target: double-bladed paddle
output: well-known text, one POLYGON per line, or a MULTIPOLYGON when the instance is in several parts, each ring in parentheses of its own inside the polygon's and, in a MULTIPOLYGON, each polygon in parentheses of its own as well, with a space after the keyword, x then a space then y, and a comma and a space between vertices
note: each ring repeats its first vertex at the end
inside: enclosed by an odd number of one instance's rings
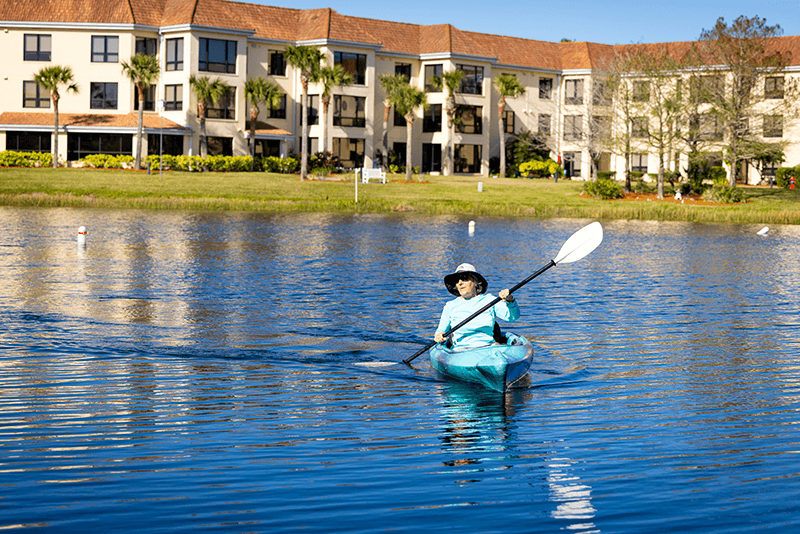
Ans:
MULTIPOLYGON (((550 262, 528 277, 509 289, 509 294, 511 294, 550 268, 561 263, 572 263, 585 257, 599 246, 603 238, 603 231, 600 222, 593 222, 574 233, 563 245, 555 259, 550 260, 550 262)), ((502 300, 499 296, 495 299, 444 333, 445 338, 502 300)), ((402 361, 407 364, 435 345, 435 340, 410 357, 402 361)))

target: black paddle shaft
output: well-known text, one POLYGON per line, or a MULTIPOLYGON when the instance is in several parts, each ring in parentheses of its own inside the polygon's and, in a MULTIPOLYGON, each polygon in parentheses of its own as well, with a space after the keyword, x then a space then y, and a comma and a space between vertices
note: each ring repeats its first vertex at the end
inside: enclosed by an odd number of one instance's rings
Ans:
MULTIPOLYGON (((500 297, 496 297, 495 299, 447 331, 444 335, 446 337, 466 324, 502 300, 500 297)), ((550 268, 557 264, 553 259, 549 263, 525 279, 509 289, 509 294, 511 294, 550 268)), ((403 360, 403 363, 408 364, 412 361, 435 345, 436 341, 430 343, 409 358, 403 360)))

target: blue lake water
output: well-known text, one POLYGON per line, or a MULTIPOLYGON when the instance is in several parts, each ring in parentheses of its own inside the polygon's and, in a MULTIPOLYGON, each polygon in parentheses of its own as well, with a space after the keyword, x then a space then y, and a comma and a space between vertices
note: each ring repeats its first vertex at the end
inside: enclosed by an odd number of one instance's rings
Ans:
POLYGON ((503 395, 440 379, 423 355, 409 367, 398 363, 430 341, 447 294, 440 279, 460 262, 471 261, 489 279, 491 292, 511 286, 547 263, 571 234, 590 221, 567 220, 477 219, 475 235, 467 233, 469 218, 309 214, 280 215, 1 208, 0 221, 0 528, 47 532, 416 532, 734 533, 799 531, 800 519, 800 227, 780 226, 759 237, 761 227, 645 222, 604 222, 605 242, 586 259, 549 270, 517 293, 523 317, 509 329, 533 340, 537 357, 526 384, 503 395), (89 228, 86 247, 75 244, 79 225, 89 228))

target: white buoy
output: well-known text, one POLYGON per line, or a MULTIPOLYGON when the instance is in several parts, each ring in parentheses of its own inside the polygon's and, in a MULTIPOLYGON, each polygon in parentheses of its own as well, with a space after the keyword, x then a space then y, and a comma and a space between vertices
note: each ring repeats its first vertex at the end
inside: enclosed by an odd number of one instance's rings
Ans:
POLYGON ((78 230, 77 239, 78 245, 82 245, 86 243, 86 227, 84 226, 80 226, 78 230))
POLYGON ((475 223, 474 221, 470 221, 468 225, 468 230, 470 235, 474 234, 475 230, 475 223))
POLYGON ((769 227, 763 227, 759 232, 758 230, 757 235, 763 236, 767 234, 769 230, 769 227))

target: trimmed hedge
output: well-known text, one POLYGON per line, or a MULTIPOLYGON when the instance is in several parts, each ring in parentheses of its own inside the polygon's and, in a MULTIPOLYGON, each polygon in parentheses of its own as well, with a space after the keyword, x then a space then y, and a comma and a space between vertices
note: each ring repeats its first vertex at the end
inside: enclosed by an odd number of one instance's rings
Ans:
POLYGON ((27 152, 6 151, 0 152, 0 166, 9 167, 51 167, 53 163, 52 153, 27 152))

